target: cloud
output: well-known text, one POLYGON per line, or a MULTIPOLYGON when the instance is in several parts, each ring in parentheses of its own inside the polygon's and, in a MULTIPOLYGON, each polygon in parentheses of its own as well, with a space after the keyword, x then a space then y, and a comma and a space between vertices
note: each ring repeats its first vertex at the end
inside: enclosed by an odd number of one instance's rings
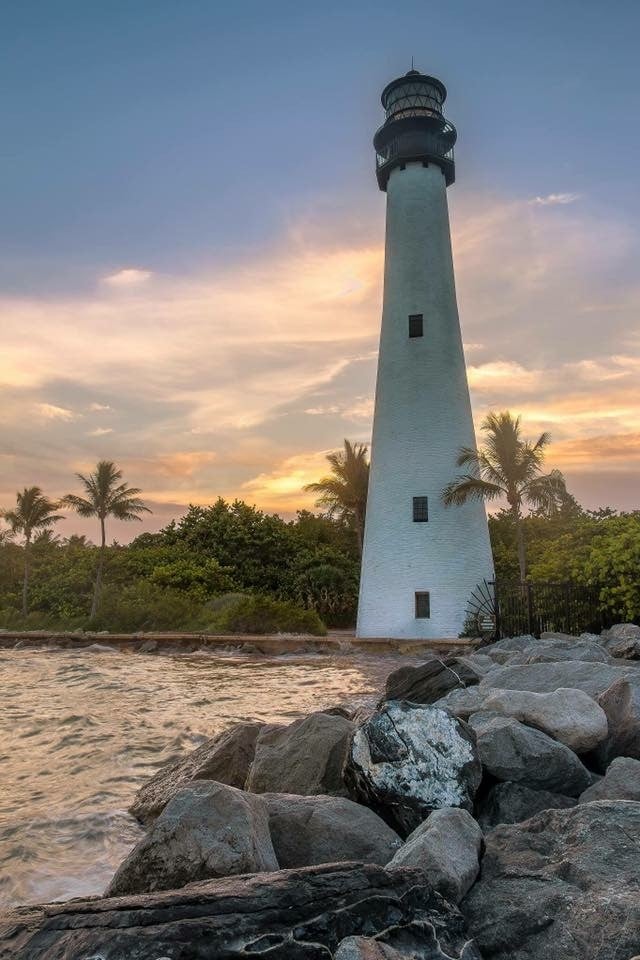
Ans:
POLYGON ((531 204, 541 206, 567 205, 572 203, 579 199, 581 195, 577 193, 553 193, 543 197, 537 196, 530 201, 531 204))
MULTIPOLYGON (((365 442, 370 438, 382 288, 383 246, 370 243, 371 229, 347 244, 334 241, 349 233, 338 219, 329 238, 292 229, 280 246, 263 255, 212 266, 195 274, 101 284, 93 295, 46 299, 0 297, 3 320, 2 394, 4 499, 18 486, 39 482, 53 496, 67 491, 73 473, 95 467, 95 438, 101 437, 101 454, 121 464, 128 482, 141 487, 166 518, 168 510, 238 494, 269 509, 289 511, 312 502, 301 488, 325 471, 325 451, 339 447, 344 437, 365 442), (37 414, 25 422, 25 408, 37 414)), ((640 428, 640 285, 636 279, 638 239, 630 227, 616 220, 591 219, 585 205, 560 204, 551 218, 527 200, 478 199, 452 194, 456 279, 476 422, 492 407, 522 413, 527 434, 552 429, 554 464, 584 480, 598 469, 602 440, 589 447, 590 438, 620 437, 624 451, 640 428)), ((620 505, 629 505, 636 489, 616 466, 613 489, 620 505)))
POLYGON ((105 276, 101 278, 101 282, 109 286, 116 288, 126 288, 135 287, 145 283, 152 275, 151 271, 138 268, 124 268, 111 274, 105 276))
POLYGON ((77 419, 79 415, 69 409, 48 403, 38 403, 35 405, 38 413, 46 420, 59 420, 68 422, 77 419))

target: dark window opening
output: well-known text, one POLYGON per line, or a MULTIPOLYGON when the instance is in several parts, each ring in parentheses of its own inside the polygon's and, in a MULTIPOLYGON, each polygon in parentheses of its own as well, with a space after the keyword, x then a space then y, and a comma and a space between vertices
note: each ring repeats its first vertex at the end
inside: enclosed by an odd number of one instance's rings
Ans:
POLYGON ((430 596, 429 592, 415 592, 415 617, 418 619, 423 619, 430 618, 430 596))
POLYGON ((414 315, 409 315, 409 337, 412 338, 423 337, 423 314, 416 314, 414 315))
POLYGON ((424 496, 413 497, 413 522, 426 522, 429 520, 428 509, 428 497, 424 496))

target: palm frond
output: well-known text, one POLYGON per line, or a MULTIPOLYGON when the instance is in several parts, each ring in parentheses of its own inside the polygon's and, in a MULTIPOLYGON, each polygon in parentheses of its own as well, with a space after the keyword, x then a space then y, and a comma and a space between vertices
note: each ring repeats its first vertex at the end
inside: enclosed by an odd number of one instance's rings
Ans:
POLYGON ((490 483, 474 475, 468 474, 457 478, 447 485, 442 491, 441 498, 445 506, 461 505, 470 500, 495 500, 505 492, 499 485, 490 483))

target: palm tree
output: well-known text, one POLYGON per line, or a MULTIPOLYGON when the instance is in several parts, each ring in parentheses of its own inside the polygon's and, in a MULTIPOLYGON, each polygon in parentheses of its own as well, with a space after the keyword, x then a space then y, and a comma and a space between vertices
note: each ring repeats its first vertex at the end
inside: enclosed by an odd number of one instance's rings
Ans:
POLYGON ((62 519, 62 515, 55 514, 58 504, 48 499, 39 487, 33 486, 16 493, 16 509, 3 511, 3 517, 10 526, 13 533, 20 533, 25 537, 24 552, 24 569, 22 599, 22 615, 26 618, 28 611, 28 594, 32 537, 35 531, 43 532, 62 519))
POLYGON ((328 507, 327 514, 331 517, 337 516, 355 527, 360 554, 362 552, 369 474, 369 464, 367 458, 367 446, 359 443, 352 443, 345 439, 343 450, 330 453, 326 458, 331 467, 331 473, 318 481, 305 486, 304 490, 321 494, 315 504, 328 507))
POLYGON ((141 513, 151 511, 138 496, 142 491, 137 488, 129 487, 125 482, 121 482, 123 474, 112 461, 100 461, 97 465, 94 473, 87 475, 75 474, 84 486, 85 497, 69 494, 62 499, 62 504, 72 508, 82 517, 98 517, 100 522, 101 540, 90 617, 95 619, 101 592, 106 545, 105 519, 109 516, 126 521, 141 520, 141 513))
POLYGON ((545 449, 551 441, 550 433, 543 432, 534 444, 522 438, 519 417, 513 417, 508 410, 499 413, 489 412, 480 427, 485 434, 485 444, 479 449, 462 447, 457 458, 457 467, 468 467, 470 472, 458 477, 446 486, 442 493, 442 500, 446 506, 463 504, 469 499, 483 499, 489 501, 504 497, 507 501, 516 532, 520 578, 525 581, 527 574, 526 551, 522 518, 525 505, 540 510, 549 515, 557 511, 567 494, 564 478, 560 471, 553 470, 545 476, 541 473, 545 449))

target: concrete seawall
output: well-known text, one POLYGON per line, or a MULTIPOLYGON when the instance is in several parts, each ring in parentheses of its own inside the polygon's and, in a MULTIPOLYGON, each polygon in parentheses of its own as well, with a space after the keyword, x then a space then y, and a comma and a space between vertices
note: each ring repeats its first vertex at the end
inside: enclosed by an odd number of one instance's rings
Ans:
POLYGON ((114 648, 123 652, 169 654, 190 653, 198 651, 260 653, 266 655, 279 655, 295 653, 354 653, 361 652, 378 654, 393 653, 414 654, 429 650, 452 652, 471 649, 474 645, 473 640, 428 639, 356 638, 353 633, 345 631, 331 632, 324 637, 282 634, 260 635, 251 634, 159 633, 112 634, 100 632, 12 631, 0 631, 0 649, 53 648, 80 649, 98 646, 114 648))

